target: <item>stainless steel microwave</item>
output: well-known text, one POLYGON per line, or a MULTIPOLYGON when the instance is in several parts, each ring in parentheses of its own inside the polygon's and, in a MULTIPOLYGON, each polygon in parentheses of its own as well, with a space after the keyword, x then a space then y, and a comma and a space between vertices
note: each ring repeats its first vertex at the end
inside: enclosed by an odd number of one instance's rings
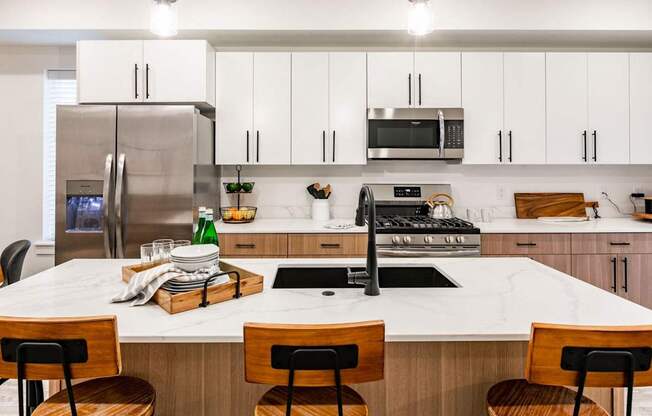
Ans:
POLYGON ((463 108, 371 108, 368 111, 368 159, 392 159, 461 160, 464 155, 464 115, 463 108))

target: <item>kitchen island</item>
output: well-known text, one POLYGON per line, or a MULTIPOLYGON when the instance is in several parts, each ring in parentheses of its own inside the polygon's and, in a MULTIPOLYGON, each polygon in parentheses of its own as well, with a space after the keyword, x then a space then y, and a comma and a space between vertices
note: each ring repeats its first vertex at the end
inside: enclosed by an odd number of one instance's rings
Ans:
MULTIPOLYGON (((158 415, 251 415, 253 405, 267 387, 244 383, 242 326, 244 322, 323 323, 383 319, 386 325, 386 349, 385 380, 356 387, 368 401, 372 415, 484 415, 484 397, 491 384, 507 378, 522 377, 531 322, 604 325, 652 324, 652 311, 526 258, 448 258, 443 259, 381 259, 380 265, 433 265, 460 287, 454 288, 385 288, 379 297, 366 297, 359 288, 334 289, 335 296, 322 296, 320 289, 272 289, 272 285, 278 265, 364 265, 364 259, 230 259, 230 263, 266 276, 264 293, 171 316, 154 304, 138 307, 109 303, 109 299, 125 286, 120 279, 120 268, 135 260, 75 260, 46 271, 0 291, 0 311, 1 315, 50 317, 115 314, 118 318, 124 373, 148 379, 157 390, 158 415)), ((592 390, 588 393, 608 409, 612 406, 611 390, 592 390)))

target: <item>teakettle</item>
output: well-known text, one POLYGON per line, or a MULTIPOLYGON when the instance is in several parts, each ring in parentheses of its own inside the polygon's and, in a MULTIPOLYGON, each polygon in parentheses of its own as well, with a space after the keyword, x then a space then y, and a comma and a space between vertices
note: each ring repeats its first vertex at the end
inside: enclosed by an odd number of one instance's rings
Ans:
POLYGON ((443 219, 454 218, 454 213, 452 207, 454 203, 453 199, 450 195, 443 193, 438 194, 433 194, 427 199, 426 204, 430 207, 429 214, 431 218, 443 219))

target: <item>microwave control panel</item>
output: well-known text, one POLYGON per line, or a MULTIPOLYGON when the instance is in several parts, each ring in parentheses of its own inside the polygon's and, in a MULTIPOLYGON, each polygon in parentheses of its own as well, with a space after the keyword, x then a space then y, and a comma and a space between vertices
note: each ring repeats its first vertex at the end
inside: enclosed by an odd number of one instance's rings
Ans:
POLYGON ((445 148, 454 149, 464 149, 464 124, 462 120, 449 120, 445 122, 445 136, 446 134, 445 148))

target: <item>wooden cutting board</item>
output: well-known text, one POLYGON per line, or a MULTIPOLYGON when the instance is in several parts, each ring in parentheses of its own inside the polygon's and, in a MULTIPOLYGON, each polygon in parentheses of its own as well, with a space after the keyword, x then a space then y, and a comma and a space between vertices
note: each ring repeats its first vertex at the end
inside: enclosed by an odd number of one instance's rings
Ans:
POLYGON ((541 217, 586 217, 586 206, 583 193, 514 193, 516 213, 518 219, 533 219, 541 217))

